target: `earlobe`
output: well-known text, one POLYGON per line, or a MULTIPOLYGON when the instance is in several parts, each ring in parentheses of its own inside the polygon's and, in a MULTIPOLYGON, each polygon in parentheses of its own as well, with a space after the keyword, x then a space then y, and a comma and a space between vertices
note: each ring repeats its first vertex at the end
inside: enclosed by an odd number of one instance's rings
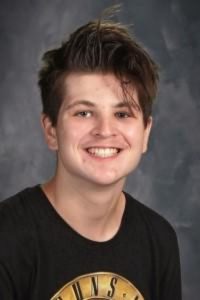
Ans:
POLYGON ((43 129, 44 134, 46 142, 49 148, 49 149, 53 150, 57 150, 57 139, 56 130, 55 126, 53 126, 51 121, 49 117, 47 115, 43 114, 41 116, 41 125, 43 129))
POLYGON ((153 121, 152 117, 149 117, 148 122, 146 126, 144 136, 143 149, 143 153, 145 153, 147 151, 148 147, 148 143, 151 130, 153 121))

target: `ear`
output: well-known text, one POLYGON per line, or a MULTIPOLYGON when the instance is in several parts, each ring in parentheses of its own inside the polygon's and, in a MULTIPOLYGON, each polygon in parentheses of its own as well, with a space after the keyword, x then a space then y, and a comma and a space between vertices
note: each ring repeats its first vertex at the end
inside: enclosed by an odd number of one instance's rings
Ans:
POLYGON ((148 143, 151 130, 153 121, 152 117, 149 117, 148 122, 145 128, 144 136, 143 145, 143 153, 145 153, 147 151, 148 147, 148 143))
POLYGON ((58 147, 57 146, 57 137, 56 130, 55 126, 53 126, 51 121, 49 117, 47 115, 43 114, 41 116, 41 125, 43 129, 44 134, 46 142, 49 148, 50 149, 56 151, 58 147))

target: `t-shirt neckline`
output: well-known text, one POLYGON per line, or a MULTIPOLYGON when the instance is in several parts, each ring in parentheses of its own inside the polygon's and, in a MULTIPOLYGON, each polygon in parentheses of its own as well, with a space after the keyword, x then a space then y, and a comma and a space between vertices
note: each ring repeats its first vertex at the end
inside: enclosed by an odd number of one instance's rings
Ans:
POLYGON ((71 227, 60 215, 53 206, 44 192, 39 184, 36 187, 37 191, 40 195, 40 197, 38 197, 42 200, 42 204, 45 206, 44 208, 47 214, 51 219, 53 218, 55 223, 63 230, 66 230, 66 234, 70 235, 70 238, 74 241, 84 246, 93 247, 109 247, 114 244, 117 243, 121 236, 127 232, 127 227, 129 211, 129 205, 130 200, 126 192, 123 191, 123 192, 125 196, 125 206, 123 214, 119 228, 115 235, 108 240, 104 241, 95 241, 88 238, 82 235, 71 227))

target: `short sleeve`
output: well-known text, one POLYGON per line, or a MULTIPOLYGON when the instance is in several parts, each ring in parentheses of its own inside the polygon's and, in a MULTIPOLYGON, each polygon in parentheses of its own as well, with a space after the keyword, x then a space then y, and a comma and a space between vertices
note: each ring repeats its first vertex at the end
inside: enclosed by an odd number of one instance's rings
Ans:
POLYGON ((176 234, 172 228, 170 236, 166 237, 168 238, 168 244, 169 246, 167 256, 164 263, 165 267, 162 273, 162 276, 160 282, 160 293, 161 291, 160 299, 165 300, 173 299, 180 300, 182 299, 181 284, 181 276, 180 259, 178 243, 176 234))
POLYGON ((6 204, 0 203, 0 299, 13 300, 20 300, 25 299, 26 294, 29 290, 31 281, 32 273, 32 269, 33 257, 31 247, 32 249, 32 240, 28 224, 25 223, 22 216, 12 207, 12 209, 6 204))

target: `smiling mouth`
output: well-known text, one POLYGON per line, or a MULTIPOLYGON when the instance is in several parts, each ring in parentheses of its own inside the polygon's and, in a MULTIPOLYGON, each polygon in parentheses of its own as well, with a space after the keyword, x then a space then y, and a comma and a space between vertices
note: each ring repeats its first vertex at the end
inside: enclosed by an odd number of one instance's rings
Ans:
POLYGON ((116 156, 121 150, 122 149, 110 147, 111 148, 101 148, 94 147, 86 149, 88 153, 92 155, 92 156, 104 158, 116 156))

